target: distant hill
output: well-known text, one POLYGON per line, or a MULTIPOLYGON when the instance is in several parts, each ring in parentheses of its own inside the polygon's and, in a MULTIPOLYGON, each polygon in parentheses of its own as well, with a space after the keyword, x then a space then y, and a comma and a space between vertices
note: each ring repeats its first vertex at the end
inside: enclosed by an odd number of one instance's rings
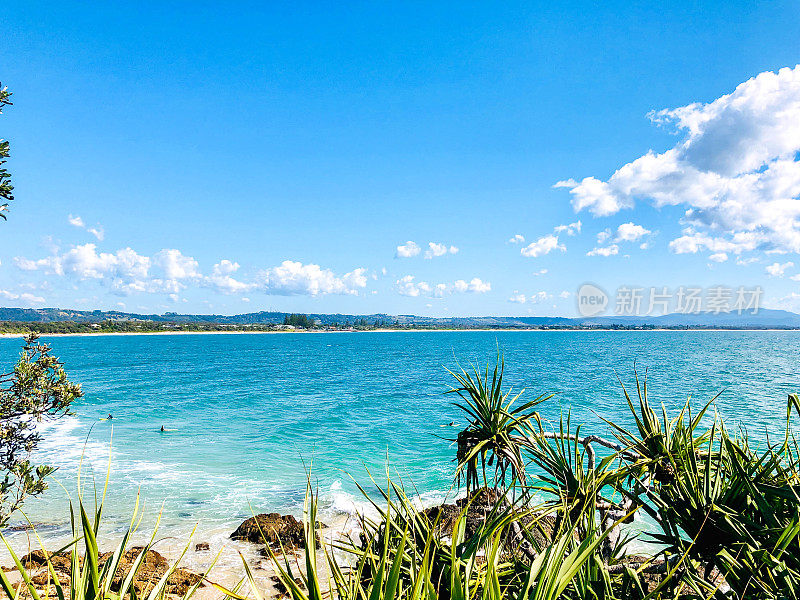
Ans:
MULTIPOLYGON (((775 328, 800 329, 800 315, 782 310, 761 309, 757 314, 728 312, 729 313, 671 314, 651 317, 605 316, 588 318, 491 316, 473 317, 428 317, 412 315, 392 315, 380 313, 363 315, 345 314, 312 314, 308 316, 326 325, 343 325, 364 320, 371 325, 377 323, 386 325, 471 328, 610 327, 727 328, 775 328)), ((144 321, 168 323, 194 323, 239 325, 281 323, 289 313, 268 311, 231 315, 205 315, 172 313, 156 314, 141 314, 116 311, 85 311, 55 308, 24 309, 20 308, 0 308, 0 321, 39 323, 71 321, 77 323, 96 323, 107 320, 120 321, 144 321)))

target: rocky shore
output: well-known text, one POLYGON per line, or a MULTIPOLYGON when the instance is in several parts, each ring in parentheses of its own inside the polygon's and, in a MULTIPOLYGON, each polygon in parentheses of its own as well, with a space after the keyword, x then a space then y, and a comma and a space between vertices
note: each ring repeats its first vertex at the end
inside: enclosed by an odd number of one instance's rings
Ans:
MULTIPOLYGON (((234 547, 229 549, 230 553, 245 557, 258 581, 261 593, 268 597, 287 597, 287 591, 275 575, 269 559, 271 555, 284 555, 291 562, 300 566, 305 558, 305 539, 303 522, 293 516, 276 513, 262 513, 246 519, 227 536, 234 547)), ((420 512, 443 539, 451 537, 457 518, 464 512, 465 536, 470 537, 476 533, 492 511, 502 500, 494 490, 484 488, 476 491, 467 498, 423 509, 420 512)), ((194 597, 198 600, 209 600, 221 595, 211 582, 232 587, 242 576, 241 557, 237 556, 238 569, 236 560, 229 562, 227 567, 231 572, 215 567, 206 578, 203 569, 175 568, 166 581, 166 595, 182 598, 191 587, 199 584, 194 597)), ((168 571, 171 560, 151 548, 147 553, 134 581, 137 595, 141 597, 149 592, 168 571)), ((56 597, 44 552, 37 550, 24 555, 22 563, 31 576, 31 581, 41 596, 56 597)), ((113 579, 111 590, 117 591, 142 550, 142 545, 127 549, 120 562, 120 567, 113 579)), ((316 522, 316 546, 344 540, 348 535, 343 529, 316 522)), ((553 517, 535 517, 534 538, 538 545, 545 545, 552 539, 555 523, 553 517)), ((69 553, 49 555, 54 571, 62 586, 68 586, 71 569, 69 553)), ((186 559, 196 565, 205 562, 209 565, 213 554, 217 552, 208 542, 202 541, 193 544, 186 559), (196 560, 205 555, 209 561, 196 560)), ((11 580, 18 583, 22 580, 15 567, 3 567, 11 580)), ((99 556, 100 568, 112 555, 108 551, 99 556)), ((318 556, 320 571, 325 571, 324 557, 318 556)), ((514 546, 513 532, 509 531, 509 542, 514 546)))

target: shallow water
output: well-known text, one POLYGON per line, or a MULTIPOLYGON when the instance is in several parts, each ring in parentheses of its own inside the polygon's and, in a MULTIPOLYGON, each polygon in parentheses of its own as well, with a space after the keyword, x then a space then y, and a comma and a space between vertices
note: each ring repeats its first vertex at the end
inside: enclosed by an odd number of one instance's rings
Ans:
MULTIPOLYGON (((473 361, 493 360, 498 347, 506 356, 506 381, 530 398, 548 391, 556 394, 540 410, 548 418, 557 419, 561 410, 571 409, 574 421, 601 433, 609 431, 597 415, 625 422, 629 421, 616 374, 630 384, 635 363, 640 372, 647 368, 652 398, 675 408, 690 394, 702 402, 720 392, 717 407, 729 424, 738 423, 760 438, 766 429, 780 430, 785 414, 787 393, 800 390, 800 332, 616 331, 465 332, 461 331, 258 335, 83 336, 45 338, 64 361, 71 379, 82 383, 86 395, 73 407, 76 415, 45 429, 38 459, 60 466, 56 479, 75 497, 79 461, 84 484, 97 480, 101 493, 110 452, 111 473, 104 529, 118 532, 127 526, 138 489, 145 504, 145 532, 163 503, 161 534, 182 539, 198 521, 202 537, 221 540, 253 511, 301 513, 308 468, 319 491, 325 519, 351 510, 358 494, 350 476, 369 484, 368 469, 378 481, 385 480, 387 456, 391 472, 429 503, 442 499, 452 484, 455 448, 445 439, 457 431, 445 425, 461 417, 446 392, 452 379, 445 369, 473 361), (113 421, 99 421, 111 413, 113 421)), ((54 483, 43 497, 27 504, 26 513, 52 543, 68 538, 65 491, 54 483)), ((0 360, 6 368, 14 362, 21 346, 20 339, 0 339, 0 360)))

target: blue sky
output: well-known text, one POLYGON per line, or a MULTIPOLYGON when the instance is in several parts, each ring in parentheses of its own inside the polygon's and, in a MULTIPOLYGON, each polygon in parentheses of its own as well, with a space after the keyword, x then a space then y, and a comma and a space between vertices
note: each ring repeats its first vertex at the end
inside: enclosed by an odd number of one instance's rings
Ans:
POLYGON ((228 313, 262 310, 447 315, 576 314, 574 292, 587 281, 612 291, 620 286, 762 286, 767 306, 800 309, 800 190, 800 13, 796 3, 505 3, 351 3, 346 4, 44 3, 5 2, 0 40, 0 80, 14 92, 14 104, 0 116, 0 137, 10 140, 16 200, 0 230, 0 305, 228 313))

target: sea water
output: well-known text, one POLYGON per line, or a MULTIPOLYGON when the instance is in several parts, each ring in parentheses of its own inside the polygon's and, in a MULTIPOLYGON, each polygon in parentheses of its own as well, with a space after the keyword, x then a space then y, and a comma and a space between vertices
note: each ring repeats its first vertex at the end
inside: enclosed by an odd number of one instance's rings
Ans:
MULTIPOLYGON (((800 390, 800 331, 432 331, 339 333, 43 336, 64 363, 70 379, 81 384, 86 395, 73 405, 73 415, 41 429, 43 438, 35 459, 59 467, 46 494, 25 504, 25 512, 48 543, 69 540, 68 498, 77 498, 79 468, 85 500, 101 495, 110 463, 103 529, 116 533, 127 528, 138 493, 149 525, 161 514, 160 535, 182 539, 197 523, 200 534, 224 537, 253 512, 301 513, 308 479, 319 494, 322 517, 331 520, 362 505, 356 482, 374 491, 372 480, 385 485, 387 472, 428 505, 453 496, 455 437, 464 415, 453 404, 458 397, 446 393, 454 381, 446 369, 491 364, 501 352, 506 366, 504 383, 527 398, 554 393, 538 410, 550 421, 571 410, 572 422, 602 435, 611 433, 602 418, 631 423, 619 381, 633 388, 634 368, 648 377, 651 399, 675 410, 691 395, 697 407, 717 394, 716 407, 729 426, 740 425, 761 440, 767 430, 780 431, 786 414, 786 394, 800 390)), ((20 353, 20 338, 0 338, 0 360, 7 372, 20 353)))

